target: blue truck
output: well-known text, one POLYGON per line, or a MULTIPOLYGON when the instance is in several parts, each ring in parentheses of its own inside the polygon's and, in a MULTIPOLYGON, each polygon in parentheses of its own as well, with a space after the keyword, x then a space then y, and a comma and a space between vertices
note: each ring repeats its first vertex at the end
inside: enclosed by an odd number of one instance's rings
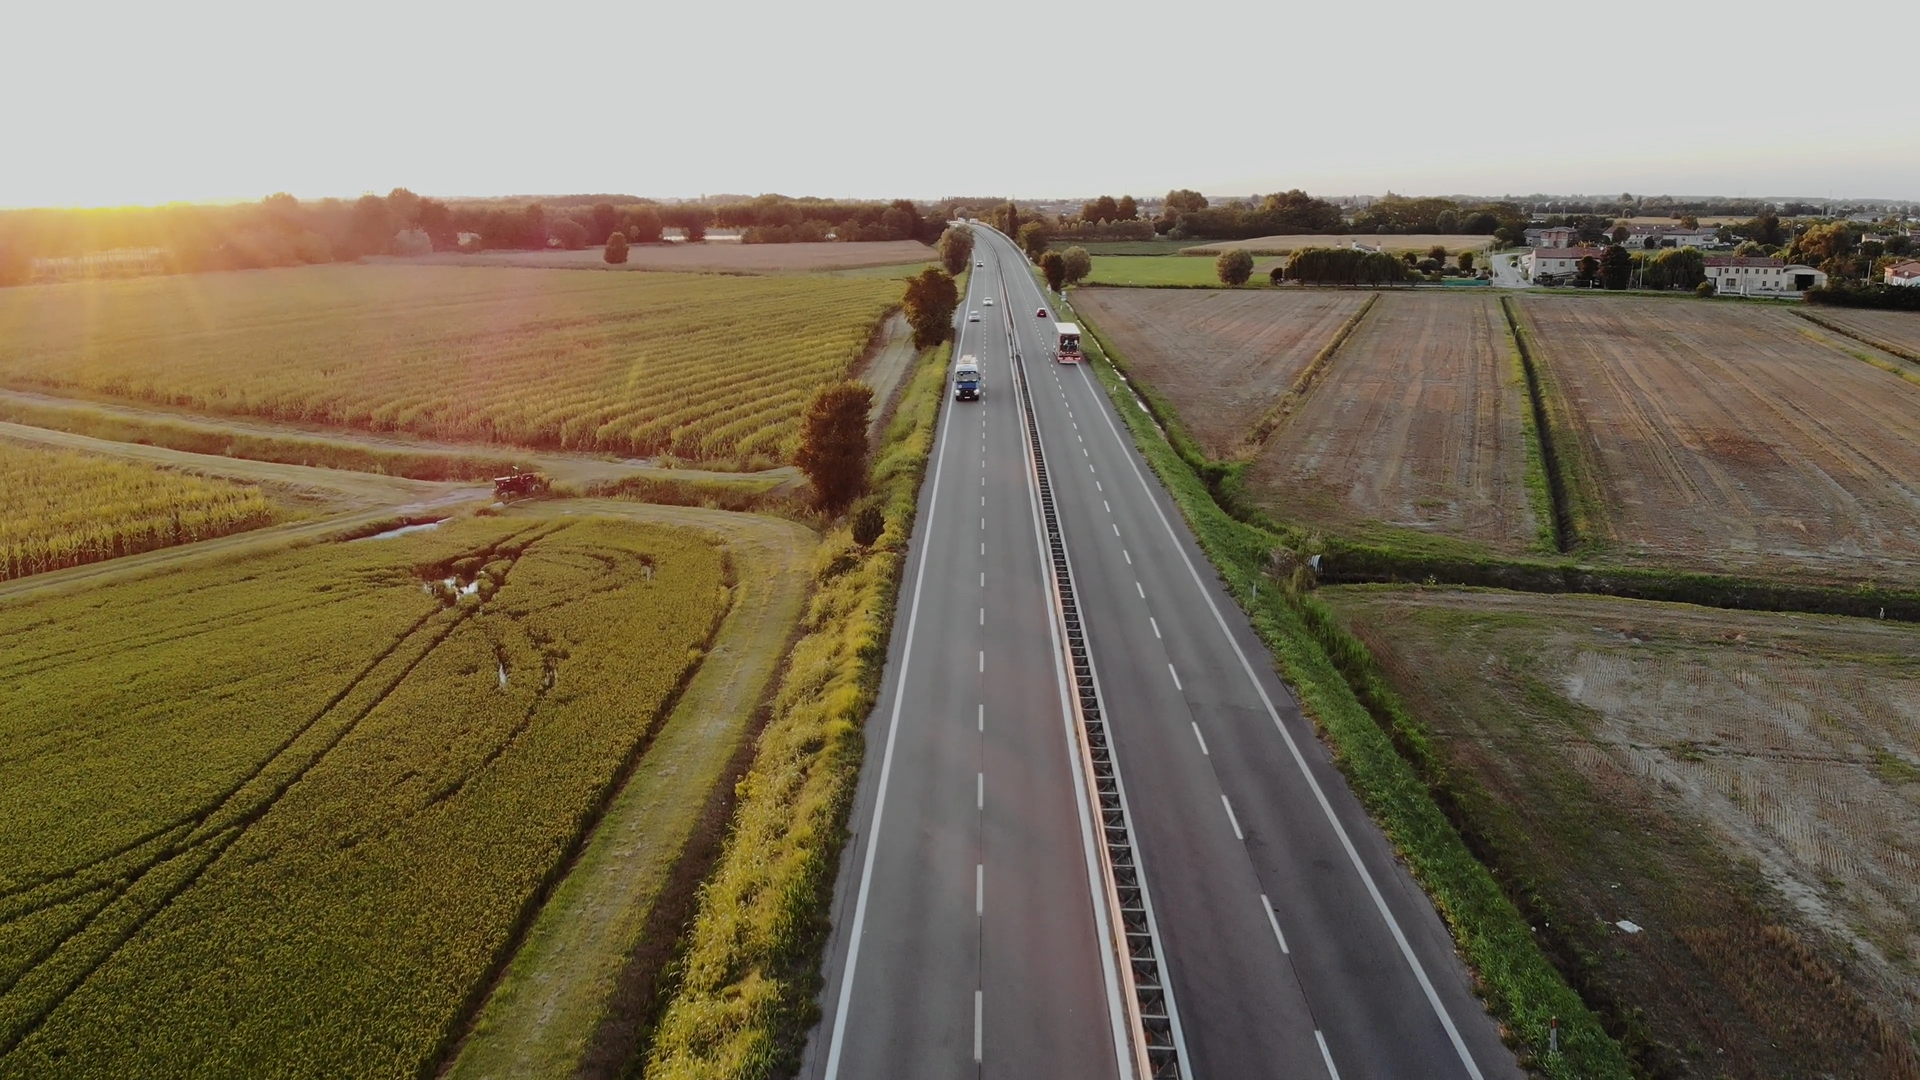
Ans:
POLYGON ((962 355, 955 366, 954 377, 954 395, 956 400, 978 400, 982 392, 982 381, 977 359, 971 355, 962 355))

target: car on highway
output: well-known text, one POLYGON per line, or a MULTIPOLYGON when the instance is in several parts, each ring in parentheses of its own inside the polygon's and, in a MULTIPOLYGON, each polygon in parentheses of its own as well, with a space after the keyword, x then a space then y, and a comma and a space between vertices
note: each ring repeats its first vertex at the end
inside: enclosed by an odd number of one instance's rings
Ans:
POLYGON ((984 268, 984 261, 976 261, 976 268, 984 268))
POLYGON ((987 297, 983 299, 983 306, 991 307, 995 303, 991 297, 987 297))
POLYGON ((1048 315, 1047 310, 1043 307, 1036 310, 1036 317, 1045 319, 1048 315))
POLYGON ((970 311, 968 315, 968 322, 976 322, 980 321, 980 317, 978 311, 970 311))

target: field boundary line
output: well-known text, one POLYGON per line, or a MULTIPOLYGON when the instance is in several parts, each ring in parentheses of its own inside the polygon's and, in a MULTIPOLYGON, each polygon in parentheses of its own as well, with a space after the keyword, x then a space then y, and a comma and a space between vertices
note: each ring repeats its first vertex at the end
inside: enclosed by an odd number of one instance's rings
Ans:
POLYGON ((1342 324, 1328 343, 1320 349, 1302 370, 1282 397, 1256 420, 1243 441, 1241 457, 1249 460, 1258 455, 1306 397, 1328 368, 1339 351, 1380 299, 1381 291, 1375 290, 1357 311, 1342 324))
POLYGON ((1528 334, 1513 306, 1511 297, 1501 296, 1500 303, 1512 345, 1516 352, 1524 375, 1531 407, 1533 434, 1540 456, 1552 509, 1556 545, 1562 554, 1570 552, 1586 538, 1584 524, 1573 506, 1569 465, 1562 456, 1553 423, 1556 411, 1548 397, 1555 392, 1541 372, 1541 364, 1528 342, 1528 334))
POLYGON ((1912 363, 1920 364, 1920 354, 1869 335, 1865 333, 1839 324, 1824 317, 1795 307, 1792 314, 1827 329, 1912 363))

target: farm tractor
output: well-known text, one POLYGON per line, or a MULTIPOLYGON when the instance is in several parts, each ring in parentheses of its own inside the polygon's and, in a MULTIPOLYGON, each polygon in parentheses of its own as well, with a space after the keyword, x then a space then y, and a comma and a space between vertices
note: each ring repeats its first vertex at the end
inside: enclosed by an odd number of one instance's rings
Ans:
POLYGON ((523 472, 516 469, 514 474, 493 478, 495 496, 503 501, 518 497, 527 497, 542 494, 548 490, 549 482, 545 476, 537 472, 523 472))

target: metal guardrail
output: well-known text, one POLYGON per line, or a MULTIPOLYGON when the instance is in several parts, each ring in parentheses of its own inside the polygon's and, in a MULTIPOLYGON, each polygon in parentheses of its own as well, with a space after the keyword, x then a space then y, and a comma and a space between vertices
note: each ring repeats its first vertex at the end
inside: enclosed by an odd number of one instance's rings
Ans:
POLYGON ((1115 942, 1127 995, 1127 1008, 1138 1075, 1155 1080, 1184 1080, 1187 1074, 1181 1054, 1150 901, 1132 839, 1130 818, 1115 761, 1096 674, 1093 668, 1038 427, 1030 386, 1009 313, 1006 317, 1031 461, 1036 476, 1050 567, 1050 587, 1073 673, 1074 703, 1083 765, 1099 815, 1102 835, 1101 860, 1115 942))

